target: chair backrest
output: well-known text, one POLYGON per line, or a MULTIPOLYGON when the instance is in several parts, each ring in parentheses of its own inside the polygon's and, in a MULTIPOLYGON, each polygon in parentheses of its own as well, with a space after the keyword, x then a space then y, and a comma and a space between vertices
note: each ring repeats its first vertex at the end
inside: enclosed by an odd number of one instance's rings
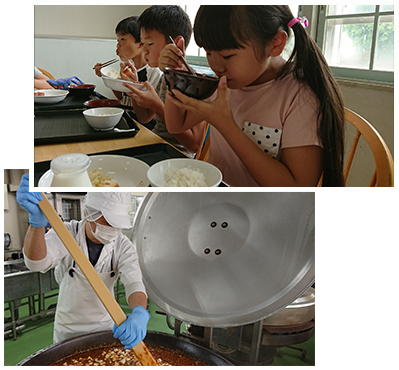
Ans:
POLYGON ((50 79, 54 79, 54 76, 52 74, 45 70, 41 68, 38 68, 40 72, 41 72, 47 77, 50 79))
POLYGON ((375 128, 365 119, 356 113, 345 107, 345 119, 349 124, 353 125, 356 130, 355 134, 344 169, 344 179, 346 183, 355 155, 361 137, 362 135, 369 146, 375 161, 375 170, 368 186, 371 187, 389 187, 394 186, 394 165, 392 156, 387 145, 384 140, 375 128))
POLYGON ((208 122, 205 129, 205 133, 203 142, 200 149, 196 154, 195 158, 199 160, 206 161, 209 156, 210 144, 210 136, 209 138, 210 130, 210 125, 208 122))

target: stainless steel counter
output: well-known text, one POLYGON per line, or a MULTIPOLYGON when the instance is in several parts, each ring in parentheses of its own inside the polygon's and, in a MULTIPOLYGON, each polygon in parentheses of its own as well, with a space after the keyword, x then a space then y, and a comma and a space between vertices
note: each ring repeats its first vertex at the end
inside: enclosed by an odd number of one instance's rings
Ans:
MULTIPOLYGON (((45 309, 45 299, 53 297, 58 294, 57 289, 59 287, 55 279, 53 269, 43 274, 44 273, 30 271, 26 266, 23 259, 18 260, 4 261, 4 302, 8 304, 11 316, 11 322, 5 324, 5 332, 12 332, 14 339, 17 339, 17 329, 25 326, 20 324, 24 321, 29 320, 35 317, 56 312, 54 307, 45 309), (23 303, 29 305, 29 315, 20 320, 16 314, 23 298, 28 298, 28 303, 23 303), (48 292, 53 292, 53 294, 45 296, 48 292), (35 302, 38 302, 38 311, 36 308, 35 302)), ((119 302, 120 298, 124 293, 124 288, 119 278, 115 284, 115 299, 119 302)))
POLYGON ((49 292, 58 288, 58 284, 55 282, 53 269, 44 274, 39 272, 25 271, 11 273, 4 276, 4 302, 8 302, 14 300, 23 298, 38 294, 43 294, 49 292))
MULTIPOLYGON (((20 324, 20 322, 49 312, 45 308, 45 294, 58 289, 58 285, 54 277, 54 269, 44 273, 30 271, 25 265, 23 259, 18 260, 8 261, 4 261, 4 302, 9 303, 9 307, 11 315, 11 322, 5 325, 5 330, 11 329, 13 334, 14 339, 16 339, 17 320, 20 324), (29 312, 29 316, 23 319, 18 320, 16 314, 23 298, 28 298, 29 312), (35 302, 38 302, 38 310, 36 310, 35 302)), ((54 312, 54 309, 49 310, 54 312)))
POLYGON ((30 272, 28 268, 26 266, 22 257, 21 259, 4 261, 4 275, 7 276, 11 274, 30 272))

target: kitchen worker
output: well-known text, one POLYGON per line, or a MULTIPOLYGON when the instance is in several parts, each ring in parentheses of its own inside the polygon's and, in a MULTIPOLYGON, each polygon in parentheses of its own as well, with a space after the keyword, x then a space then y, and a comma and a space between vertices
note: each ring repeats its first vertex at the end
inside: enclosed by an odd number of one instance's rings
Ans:
POLYGON ((29 214, 29 227, 24 242, 23 252, 26 266, 31 270, 45 272, 54 267, 55 278, 60 287, 55 317, 53 342, 56 343, 77 336, 94 332, 112 329, 115 337, 120 339, 126 349, 132 348, 145 338, 149 316, 147 309, 147 297, 138 260, 137 252, 131 241, 122 234, 122 228, 130 228, 130 217, 128 213, 130 206, 130 194, 121 192, 91 192, 86 195, 83 210, 83 219, 79 221, 72 220, 64 223, 113 296, 114 285, 119 275, 124 285, 128 304, 132 309, 132 313, 127 315, 127 320, 117 327, 93 289, 68 251, 53 229, 45 234, 45 227, 47 220, 38 205, 43 196, 39 193, 29 192, 29 175, 24 173, 17 194, 17 201, 29 214))

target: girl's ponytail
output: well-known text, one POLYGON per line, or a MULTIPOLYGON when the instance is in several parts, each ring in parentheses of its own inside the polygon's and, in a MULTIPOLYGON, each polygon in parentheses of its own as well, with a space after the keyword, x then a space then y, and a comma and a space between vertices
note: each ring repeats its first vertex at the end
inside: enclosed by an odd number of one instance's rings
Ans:
POLYGON ((320 101, 319 112, 318 134, 323 148, 323 175, 322 186, 344 186, 343 171, 344 143, 344 108, 343 99, 340 90, 320 49, 313 39, 310 37, 305 29, 299 22, 292 26, 295 37, 295 45, 292 53, 280 75, 282 77, 293 70, 295 77, 299 80, 307 83, 320 101))

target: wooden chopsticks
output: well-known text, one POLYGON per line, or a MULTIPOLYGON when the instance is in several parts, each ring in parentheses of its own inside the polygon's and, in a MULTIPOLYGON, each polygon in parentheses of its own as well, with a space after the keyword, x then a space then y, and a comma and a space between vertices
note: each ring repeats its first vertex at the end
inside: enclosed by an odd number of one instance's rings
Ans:
MULTIPOLYGON (((119 59, 115 58, 114 59, 107 61, 101 64, 101 66, 102 68, 108 66, 117 62, 118 60, 119 59)), ((95 67, 92 68, 95 69, 95 67)))
MULTIPOLYGON (((196 73, 192 67, 187 63, 184 57, 180 56, 179 57, 182 61, 185 66, 190 74, 195 75, 196 75, 196 73)), ((177 47, 177 46, 174 41, 172 37, 170 35, 169 38, 172 44, 177 47)))

